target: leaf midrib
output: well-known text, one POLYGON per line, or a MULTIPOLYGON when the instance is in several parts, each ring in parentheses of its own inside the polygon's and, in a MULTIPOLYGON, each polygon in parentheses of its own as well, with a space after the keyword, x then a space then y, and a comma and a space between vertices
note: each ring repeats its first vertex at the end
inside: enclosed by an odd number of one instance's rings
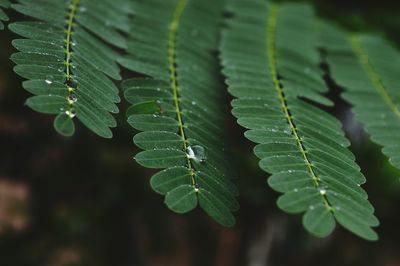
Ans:
POLYGON ((75 20, 80 0, 71 0, 68 11, 67 18, 67 22, 65 34, 65 60, 66 82, 66 86, 68 91, 67 100, 69 104, 68 106, 68 110, 66 114, 72 119, 73 117, 74 102, 70 102, 69 100, 72 96, 75 89, 68 85, 68 80, 73 80, 72 67, 72 53, 73 55, 72 46, 72 38, 73 32, 75 25, 75 20))
MULTIPOLYGON (((266 34, 267 54, 267 58, 268 64, 270 68, 270 72, 274 86, 277 92, 281 107, 291 131, 294 138, 305 162, 307 167, 307 169, 313 180, 315 186, 318 190, 321 189, 320 183, 320 179, 314 171, 312 162, 308 156, 306 149, 302 142, 302 141, 297 132, 297 129, 294 122, 289 109, 283 88, 278 78, 277 62, 276 55, 276 36, 277 20, 279 12, 279 4, 271 4, 267 16, 266 34)), ((334 208, 330 204, 327 199, 326 194, 320 193, 322 199, 325 206, 327 210, 333 212, 334 208)))
MULTIPOLYGON (((168 64, 170 75, 170 85, 172 90, 173 98, 177 119, 178 121, 179 133, 181 137, 185 153, 188 148, 188 141, 187 137, 185 133, 185 127, 183 123, 183 114, 182 109, 180 105, 179 87, 177 79, 176 55, 177 43, 177 37, 181 18, 189 0, 179 0, 173 14, 171 22, 169 26, 168 41, 168 64)), ((197 187, 195 176, 195 172, 190 159, 186 155, 187 162, 187 166, 189 170, 191 177, 192 185, 195 190, 197 187)))
POLYGON ((369 61, 368 56, 363 47, 359 36, 355 34, 349 37, 348 39, 355 54, 362 68, 372 83, 374 88, 383 99, 388 106, 391 111, 396 115, 399 120, 400 118, 400 110, 396 105, 389 92, 386 88, 382 81, 380 76, 373 66, 369 61))

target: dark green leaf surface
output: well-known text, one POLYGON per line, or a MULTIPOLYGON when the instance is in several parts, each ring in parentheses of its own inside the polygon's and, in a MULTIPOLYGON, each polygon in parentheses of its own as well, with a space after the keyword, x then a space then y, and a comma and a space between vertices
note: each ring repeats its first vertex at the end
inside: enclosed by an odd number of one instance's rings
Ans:
POLYGON ((289 213, 304 213, 303 220, 304 227, 313 234, 320 237, 328 236, 335 228, 335 220, 352 232, 368 240, 376 240, 378 235, 370 228, 378 225, 378 221, 373 214, 374 210, 360 186, 366 181, 348 148, 349 142, 344 136, 340 122, 328 113, 316 107, 311 102, 328 106, 333 105, 331 101, 322 95, 328 90, 322 78, 322 72, 319 68, 319 55, 316 49, 317 37, 312 9, 307 5, 298 3, 278 5, 262 0, 237 0, 231 2, 229 8, 234 18, 228 21, 227 29, 223 35, 221 47, 221 58, 230 92, 236 99, 232 102, 234 116, 238 118, 238 123, 248 130, 244 136, 258 144, 253 152, 261 159, 259 166, 271 175, 267 183, 274 189, 285 194, 278 199, 277 205, 283 210, 289 213))
POLYGON ((393 47, 377 36, 357 35, 347 33, 331 25, 325 25, 321 34, 322 44, 327 51, 327 61, 330 67, 331 75, 339 85, 345 87, 346 91, 342 94, 343 98, 353 105, 353 110, 358 120, 363 124, 365 129, 373 141, 384 147, 382 152, 388 157, 391 164, 400 169, 400 138, 397 133, 400 129, 400 91, 398 88, 398 65, 400 62, 400 53, 393 47))
POLYGON ((9 18, 2 8, 9 8, 10 6, 10 2, 7 0, 0 0, 0 30, 2 30, 4 29, 4 25, 3 22, 5 21, 9 21, 9 18))
POLYGON ((145 167, 163 170, 155 174, 151 179, 151 186, 157 192, 165 196, 165 203, 172 210, 178 213, 185 213, 199 206, 219 223, 225 226, 234 226, 235 220, 232 211, 238 210, 238 204, 235 198, 237 191, 230 179, 232 175, 227 164, 223 141, 227 138, 223 128, 224 118, 223 100, 224 88, 219 81, 218 59, 211 52, 216 50, 219 30, 218 26, 222 15, 223 2, 207 0, 143 0, 134 2, 135 17, 127 49, 130 55, 119 62, 126 67, 150 77, 127 80, 123 84, 125 97, 132 105, 127 112, 129 125, 141 132, 134 136, 134 143, 143 150, 135 156, 136 161, 145 167))
POLYGON ((116 127, 115 120, 110 113, 117 113, 119 108, 115 105, 120 101, 117 88, 110 79, 120 79, 119 70, 116 60, 119 56, 108 44, 122 48, 126 47, 126 41, 122 34, 128 31, 128 18, 130 11, 128 0, 104 0, 100 1, 88 0, 19 0, 17 4, 12 5, 14 9, 23 14, 34 18, 34 21, 18 22, 9 25, 9 29, 27 39, 15 39, 12 45, 21 52, 13 54, 11 58, 17 65, 14 70, 17 74, 29 80, 23 83, 23 87, 36 96, 27 100, 27 105, 36 111, 57 115, 54 125, 58 133, 68 136, 74 134, 74 124, 72 120, 76 117, 88 128, 102 137, 111 138, 112 134, 110 127, 116 127))

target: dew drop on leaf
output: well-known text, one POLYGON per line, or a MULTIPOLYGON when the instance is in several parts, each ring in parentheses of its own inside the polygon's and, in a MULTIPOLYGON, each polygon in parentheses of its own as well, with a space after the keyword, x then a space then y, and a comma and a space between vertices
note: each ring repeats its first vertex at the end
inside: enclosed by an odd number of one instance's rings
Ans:
POLYGON ((284 133, 290 135, 292 132, 290 128, 285 128, 284 131, 284 133))
POLYGON ((46 84, 51 85, 53 82, 54 77, 51 75, 47 75, 45 80, 46 84))
POLYGON ((77 88, 77 82, 73 79, 67 79, 65 83, 67 86, 72 88, 75 89, 77 88))
POLYGON ((68 100, 70 104, 77 102, 77 96, 75 94, 71 94, 68 96, 68 100))
POLYGON ((76 116, 76 112, 73 110, 68 110, 65 112, 67 116, 68 115, 70 118, 74 118, 76 116))
POLYGON ((198 162, 204 162, 206 159, 205 150, 202 146, 196 145, 194 146, 188 146, 187 151, 186 149, 186 154, 189 159, 192 159, 198 162))

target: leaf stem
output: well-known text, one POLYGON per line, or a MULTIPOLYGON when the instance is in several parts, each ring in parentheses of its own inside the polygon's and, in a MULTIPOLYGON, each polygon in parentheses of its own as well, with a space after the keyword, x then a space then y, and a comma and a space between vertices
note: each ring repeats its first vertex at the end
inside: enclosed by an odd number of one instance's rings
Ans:
POLYGON ((66 113, 71 119, 74 118, 75 114, 74 108, 74 104, 76 100, 74 93, 75 89, 75 81, 73 80, 72 67, 72 57, 73 53, 72 44, 72 37, 75 24, 74 20, 75 20, 76 15, 80 1, 81 0, 71 0, 68 11, 66 24, 65 37, 65 64, 66 80, 65 84, 66 84, 68 90, 68 94, 67 99, 69 106, 69 110, 66 111, 66 113))
MULTIPOLYGON (((183 116, 180 104, 179 87, 177 79, 176 49, 177 47, 177 37, 181 18, 189 0, 179 0, 179 1, 172 17, 168 38, 168 62, 170 74, 170 84, 172 89, 173 97, 178 123, 179 129, 179 133, 182 139, 183 144, 185 153, 187 153, 188 145, 188 141, 187 137, 185 133, 185 127, 183 123, 183 116)), ((190 158, 187 156, 187 166, 190 172, 191 177, 192 185, 195 190, 197 189, 197 184, 195 178, 195 172, 190 158)))
POLYGON ((267 47, 267 59, 269 64, 272 80, 280 101, 281 107, 291 131, 294 138, 305 162, 307 169, 313 180, 315 187, 319 190, 325 206, 329 211, 334 211, 333 207, 329 203, 326 197, 326 193, 321 186, 320 179, 315 172, 313 168, 314 167, 309 157, 308 157, 306 149, 302 142, 302 140, 297 131, 297 129, 289 108, 287 100, 284 92, 283 87, 279 79, 278 71, 277 67, 276 50, 276 38, 277 20, 279 12, 279 4, 271 4, 269 8, 267 22, 266 32, 267 40, 266 39, 267 47))
POLYGON ((369 61, 368 56, 364 50, 359 36, 355 34, 349 37, 349 41, 353 50, 358 58, 360 64, 373 84, 377 92, 378 92, 395 115, 400 119, 400 110, 396 105, 389 92, 384 85, 379 75, 372 65, 369 61))

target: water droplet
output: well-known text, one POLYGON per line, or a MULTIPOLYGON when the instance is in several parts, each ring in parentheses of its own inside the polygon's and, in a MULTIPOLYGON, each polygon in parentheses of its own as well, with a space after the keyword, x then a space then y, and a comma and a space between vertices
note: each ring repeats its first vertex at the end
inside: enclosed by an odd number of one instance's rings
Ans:
POLYGON ((327 191, 325 191, 327 190, 323 188, 319 190, 319 192, 321 195, 325 195, 327 191))
POLYGON ((196 183, 194 186, 195 193, 196 192, 198 192, 200 188, 199 184, 196 183))
POLYGON ((192 105, 196 105, 196 102, 194 101, 191 102, 192 105))
POLYGON ((53 82, 54 77, 51 75, 47 75, 45 80, 46 84, 51 85, 53 82))
POLYGON ((76 42, 72 42, 71 44, 74 48, 76 46, 76 42))
POLYGON ((70 78, 66 80, 65 84, 69 87, 73 89, 76 89, 77 88, 77 84, 76 80, 75 80, 71 78, 70 78))
POLYGON ((310 210, 314 210, 315 207, 312 205, 310 205, 309 208, 310 210))
POLYGON ((81 6, 79 10, 81 11, 79 12, 86 12, 87 10, 87 8, 83 6, 82 7, 81 6))
POLYGON ((196 145, 194 146, 188 146, 186 152, 186 154, 188 158, 198 162, 204 162, 206 159, 205 150, 202 146, 196 145))
POLYGON ((68 96, 68 100, 69 104, 73 104, 74 103, 78 101, 76 100, 78 100, 76 95, 75 94, 71 94, 68 96))
POLYGON ((285 128, 284 131, 285 134, 291 134, 292 132, 293 131, 289 128, 285 128))
POLYGON ((342 210, 341 209, 341 207, 337 206, 336 209, 338 211, 342 210))
POLYGON ((74 118, 76 116, 76 112, 75 111, 71 109, 72 110, 68 110, 64 113, 67 115, 71 118, 74 118))
POLYGON ((159 88, 155 89, 158 91, 161 91, 161 89, 159 88))
POLYGON ((298 192, 298 189, 296 188, 292 191, 297 192, 298 192))

